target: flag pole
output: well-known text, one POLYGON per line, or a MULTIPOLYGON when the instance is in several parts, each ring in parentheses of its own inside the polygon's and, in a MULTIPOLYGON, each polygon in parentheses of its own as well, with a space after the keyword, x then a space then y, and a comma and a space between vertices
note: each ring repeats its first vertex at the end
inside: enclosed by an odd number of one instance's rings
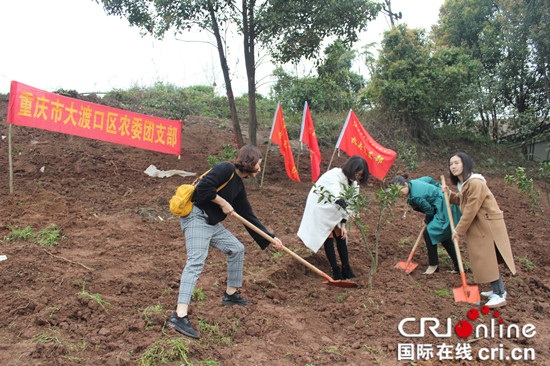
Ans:
POLYGON ((298 172, 299 170, 299 166, 300 160, 302 153, 302 147, 300 147, 300 150, 298 154, 297 159, 296 168, 298 172))
POLYGON ((268 144, 265 156, 264 162, 264 166, 262 171, 262 175, 260 183, 260 187, 264 186, 263 185, 264 176, 266 168, 268 155, 269 153, 272 141, 272 136, 275 124, 277 114, 280 107, 280 102, 278 102, 277 108, 276 108, 272 125, 271 132, 270 132, 268 144))
MULTIPOLYGON (((299 167, 300 159, 302 154, 303 146, 303 138, 305 123, 306 111, 308 107, 308 104, 306 100, 304 103, 304 107, 302 117, 302 121, 301 126, 299 139, 300 145, 300 150, 298 156, 296 167, 296 168, 299 172, 299 167)), ((309 150, 309 146, 305 145, 308 147, 308 152, 309 150)))
POLYGON ((268 154, 270 150, 271 144, 272 142, 270 138, 269 140, 265 156, 264 162, 264 166, 262 170, 262 175, 260 183, 260 187, 264 186, 263 185, 264 176, 266 168, 267 162, 268 154))
POLYGON ((332 155, 331 159, 327 168, 327 172, 330 169, 334 156, 337 150, 337 148, 335 148, 332 155))
POLYGON ((352 109, 349 110, 348 115, 345 122, 343 126, 339 137, 337 142, 335 146, 335 149, 332 155, 327 171, 329 170, 335 154, 337 149, 339 148, 341 142, 345 132, 352 113, 352 109))
POLYGON ((8 138, 8 145, 9 155, 8 153, 9 159, 9 188, 10 194, 13 193, 13 171, 12 150, 12 123, 9 123, 8 138))

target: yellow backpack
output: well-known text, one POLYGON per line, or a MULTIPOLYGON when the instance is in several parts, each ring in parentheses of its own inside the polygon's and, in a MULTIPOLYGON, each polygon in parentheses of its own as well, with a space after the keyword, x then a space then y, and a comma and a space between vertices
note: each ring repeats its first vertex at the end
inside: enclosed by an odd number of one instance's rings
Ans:
MULTIPOLYGON (((177 189, 175 195, 171 198, 169 203, 171 212, 177 216, 187 216, 191 212, 193 205, 192 199, 196 186, 202 178, 206 174, 211 170, 209 170, 197 178, 192 184, 188 184, 180 185, 177 189)), ((228 181, 226 182, 216 190, 219 191, 228 184, 234 174, 233 172, 228 181)))

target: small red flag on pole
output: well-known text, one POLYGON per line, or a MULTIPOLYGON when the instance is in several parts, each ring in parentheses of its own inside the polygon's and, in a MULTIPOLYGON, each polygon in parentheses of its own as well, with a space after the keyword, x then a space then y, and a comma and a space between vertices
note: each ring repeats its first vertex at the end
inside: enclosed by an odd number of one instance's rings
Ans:
POLYGON ((270 140, 274 143, 280 146, 280 151, 284 158, 286 172, 290 179, 294 180, 299 182, 300 181, 292 153, 289 140, 287 131, 280 102, 279 101, 275 114, 272 128, 270 136, 270 140))
POLYGON ((316 135, 309 108, 307 101, 306 100, 304 107, 302 123, 300 137, 300 141, 304 143, 309 147, 310 151, 311 167, 312 181, 316 182, 319 177, 320 173, 321 156, 316 135))
POLYGON ((349 155, 359 155, 365 158, 369 167, 370 173, 378 179, 383 180, 396 157, 396 152, 390 149, 385 148, 376 142, 366 131, 357 118, 352 110, 350 110, 335 148, 345 151, 349 155))

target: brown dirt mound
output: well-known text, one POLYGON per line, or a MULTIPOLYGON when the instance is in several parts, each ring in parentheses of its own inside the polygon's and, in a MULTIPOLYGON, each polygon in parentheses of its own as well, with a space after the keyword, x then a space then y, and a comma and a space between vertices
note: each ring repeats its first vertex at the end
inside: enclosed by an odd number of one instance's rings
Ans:
MULTIPOLYGON (((442 272, 430 277, 421 274, 427 265, 426 251, 421 247, 414 259, 421 265, 409 276, 393 266, 406 258, 417 235, 422 216, 411 212, 402 220, 403 201, 380 234, 380 262, 372 291, 367 286, 371 260, 355 228, 348 246, 358 288, 348 289, 322 285, 323 279, 287 255, 280 255, 271 249, 260 251, 236 219, 223 222, 247 247, 242 294, 254 303, 247 307, 221 307, 221 297, 225 283, 225 256, 212 249, 197 287, 205 295, 191 305, 191 320, 204 336, 198 341, 182 338, 164 323, 175 307, 180 275, 185 262, 185 243, 177 221, 168 210, 168 200, 178 185, 192 181, 192 177, 151 178, 143 172, 152 163, 162 170, 179 169, 200 173, 209 168, 205 157, 234 142, 232 134, 206 123, 186 123, 182 139, 186 154, 179 159, 174 156, 13 125, 14 176, 15 192, 9 195, 7 138, 1 140, 0 164, 4 167, 0 188, 0 239, 12 234, 12 228, 31 226, 34 233, 56 223, 62 235, 57 246, 44 248, 28 240, 0 241, 0 254, 8 256, 0 265, 0 365, 100 365, 129 365, 179 341, 185 358, 174 359, 166 364, 257 365, 411 365, 410 361, 397 361, 402 344, 424 344, 439 345, 465 343, 473 348, 473 360, 436 361, 438 355, 418 365, 452 364, 473 365, 522 364, 510 361, 481 360, 475 356, 480 349, 500 348, 505 358, 513 348, 535 350, 537 365, 548 364, 550 282, 548 278, 550 228, 539 215, 531 217, 529 201, 514 187, 504 183, 503 174, 487 175, 488 182, 504 212, 519 272, 516 277, 502 271, 509 294, 509 305, 500 311, 505 324, 532 324, 537 328, 535 337, 491 338, 471 336, 463 341, 453 331, 450 338, 438 339, 428 332, 424 338, 407 338, 399 335, 398 326, 402 319, 428 317, 454 321, 467 320, 466 313, 473 305, 453 302, 452 288, 460 286, 460 277, 445 271, 451 267, 442 254, 442 272)), ((288 180, 277 146, 270 153, 263 187, 249 183, 248 195, 258 217, 290 248, 325 272, 331 272, 323 252, 308 252, 296 235, 310 183, 309 158, 303 154, 298 165, 303 183, 288 180)), ((370 227, 368 242, 373 247, 376 213, 374 194, 380 183, 371 179, 367 188, 373 206, 363 219, 370 227)), ((414 175, 437 177, 446 170, 446 156, 436 161, 422 162, 414 175)), ((0 135, 7 136, 6 103, 0 105, 0 135)), ((333 151, 322 151, 324 172, 333 151)), ((346 157, 336 157, 333 166, 340 166, 346 157)), ((489 314, 471 324, 488 323, 489 314)), ((401 167, 396 163, 390 175, 401 167)))

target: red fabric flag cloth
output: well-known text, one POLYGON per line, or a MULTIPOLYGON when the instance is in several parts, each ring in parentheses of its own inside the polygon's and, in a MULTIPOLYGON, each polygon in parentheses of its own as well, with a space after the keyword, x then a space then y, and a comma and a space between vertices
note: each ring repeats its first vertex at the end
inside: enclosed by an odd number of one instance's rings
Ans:
POLYGON ((309 103, 305 102, 300 136, 300 141, 304 143, 309 147, 310 151, 312 181, 316 182, 319 177, 320 173, 321 156, 316 135, 313 123, 308 104, 309 103))
POLYGON ((385 148, 376 142, 366 131, 357 118, 352 110, 350 110, 336 146, 336 148, 343 150, 349 155, 360 155, 366 159, 370 173, 378 179, 382 181, 386 175, 397 155, 395 151, 385 148))
POLYGON ((271 141, 276 144, 280 146, 280 151, 284 158, 285 164, 286 173, 291 179, 299 182, 300 181, 293 157, 286 127, 280 102, 279 101, 275 114, 272 128, 270 136, 271 141))

